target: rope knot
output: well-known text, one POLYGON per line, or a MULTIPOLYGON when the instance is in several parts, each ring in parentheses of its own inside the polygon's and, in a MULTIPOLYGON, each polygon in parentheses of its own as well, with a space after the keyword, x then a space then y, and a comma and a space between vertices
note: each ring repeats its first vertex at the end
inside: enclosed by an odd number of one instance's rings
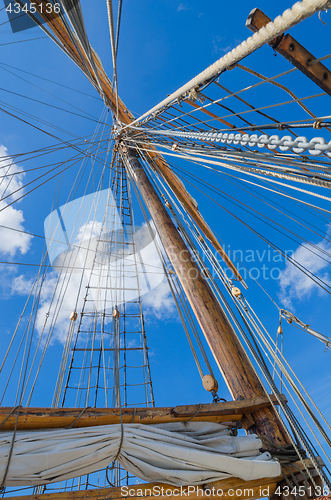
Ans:
POLYGON ((322 127, 322 125, 323 119, 319 119, 321 120, 316 120, 313 124, 313 128, 316 129, 321 129, 322 127))
POLYGON ((188 98, 194 100, 192 101, 196 101, 198 100, 202 105, 205 101, 205 99, 199 92, 198 87, 196 87, 192 89, 188 92, 188 98))

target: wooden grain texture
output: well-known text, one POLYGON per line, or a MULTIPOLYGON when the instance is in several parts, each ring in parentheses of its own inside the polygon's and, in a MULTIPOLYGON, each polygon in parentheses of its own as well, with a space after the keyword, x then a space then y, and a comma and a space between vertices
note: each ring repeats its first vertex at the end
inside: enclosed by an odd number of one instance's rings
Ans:
MULTIPOLYGON (((206 404, 202 405, 199 411, 199 405, 186 405, 174 407, 148 408, 122 408, 123 423, 153 424, 185 421, 192 418, 192 421, 227 422, 239 422, 243 416, 259 409, 267 408, 271 406, 268 396, 264 396, 245 400, 206 404)), ((48 429, 69 427, 74 423, 74 428, 115 424, 119 424, 121 420, 120 410, 116 408, 87 408, 81 416, 83 408, 26 408, 22 407, 19 411, 17 430, 48 429)), ((0 431, 14 430, 18 411, 8 407, 0 407, 0 431)), ((277 404, 275 396, 270 396, 273 402, 277 404)))

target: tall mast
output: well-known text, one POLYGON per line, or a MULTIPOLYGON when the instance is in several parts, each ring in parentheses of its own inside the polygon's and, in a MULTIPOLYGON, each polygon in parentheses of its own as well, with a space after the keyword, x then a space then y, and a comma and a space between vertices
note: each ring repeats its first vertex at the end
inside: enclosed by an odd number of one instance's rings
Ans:
MULTIPOLYGON (((196 317, 234 399, 264 396, 265 392, 249 358, 239 341, 232 327, 207 282, 201 275, 197 264, 175 226, 135 154, 134 142, 127 150, 126 161, 135 182, 149 210, 165 249, 176 271, 196 317)), ((136 120, 125 106, 114 89, 101 64, 99 59, 94 51, 78 53, 76 48, 66 35, 67 29, 59 17, 49 23, 53 32, 72 58, 92 81, 119 122, 128 125, 136 120)), ((298 13, 293 10, 287 12, 286 22, 282 19, 282 27, 273 24, 267 37, 260 36, 253 49, 241 50, 239 56, 226 65, 223 58, 179 90, 179 96, 193 88, 195 84, 199 85, 257 48, 298 22, 298 13)), ((289 439, 275 412, 268 409, 254 412, 253 416, 256 425, 255 430, 261 435, 265 435, 269 440, 281 445, 287 444, 289 439)), ((320 0, 315 4, 302 7, 301 18, 307 17, 327 4, 327 0, 320 0)), ((157 157, 156 163, 160 162, 165 163, 161 156, 151 144, 151 149, 157 157)), ((37 8, 42 17, 49 21, 46 15, 37 8)), ((164 100, 168 102, 174 99, 175 94, 164 100)), ((82 46, 87 43, 86 39, 81 38, 82 46)), ((41 0, 36 3, 39 7, 41 0)))
MULTIPOLYGON (((247 354, 238 339, 235 332, 205 278, 201 275, 199 267, 182 238, 150 181, 137 157, 137 152, 132 142, 124 146, 120 134, 119 140, 121 152, 125 158, 129 170, 137 187, 140 192, 154 222, 163 245, 173 265, 199 324, 233 398, 238 399, 265 396, 265 391, 259 379, 247 354)), ((251 429, 280 446, 290 443, 289 438, 275 411, 270 409, 265 409, 252 413, 256 425, 251 429)), ((134 121, 134 117, 126 107, 118 95, 114 99, 114 89, 108 79, 105 89, 110 109, 121 123, 128 125, 134 121)), ((156 162, 166 164, 163 158, 151 144, 151 150, 155 151, 156 162)))
MULTIPOLYGON (((123 146, 122 150, 130 172, 142 196, 157 229, 159 236, 176 272, 202 330, 221 372, 234 399, 250 398, 262 396, 266 393, 258 378, 250 360, 238 339, 235 332, 207 282, 201 273, 197 264, 160 199, 137 157, 134 149, 123 146)), ((254 413, 255 426, 254 430, 280 446, 289 442, 286 432, 273 410, 263 409, 254 413)))

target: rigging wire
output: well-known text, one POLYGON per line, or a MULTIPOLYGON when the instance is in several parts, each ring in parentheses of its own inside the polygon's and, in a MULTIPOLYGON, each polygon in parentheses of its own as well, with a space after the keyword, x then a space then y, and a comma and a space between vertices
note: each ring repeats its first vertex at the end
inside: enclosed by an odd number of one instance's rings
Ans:
MULTIPOLYGON (((46 254, 45 254, 41 261, 40 268, 38 272, 37 279, 39 276, 40 272, 43 267, 44 271, 44 277, 45 275, 45 262, 46 254)), ((15 336, 18 328, 22 320, 23 316, 23 314, 22 314, 17 325, 14 335, 11 342, 12 344, 13 339, 15 336)), ((78 178, 78 177, 80 174, 81 169, 84 164, 83 162, 76 178, 78 178)), ((33 288, 34 289, 32 286, 31 292, 29 298, 33 292, 33 288)), ((27 300, 25 308, 27 306, 29 299, 27 300)), ((7 356, 9 351, 7 351, 5 358, 6 359, 7 356)), ((8 385, 8 381, 5 390, 6 391, 8 385)), ((4 360, 3 364, 1 368, 2 369, 4 364, 5 360, 4 360)), ((31 314, 33 314, 33 308, 31 311, 31 314)), ((5 393, 4 391, 3 398, 5 393)), ((35 284, 37 283, 35 282, 34 282, 35 284)))
MULTIPOLYGON (((301 264, 292 257, 288 255, 275 244, 269 240, 251 226, 245 222, 208 195, 201 189, 195 186, 196 189, 204 194, 208 198, 219 206, 230 215, 240 222, 258 236, 264 241, 266 242, 286 259, 299 269, 311 279, 327 293, 331 294, 331 286, 325 281, 320 278, 308 269, 302 264, 301 264), (330 290, 329 292, 328 287, 330 290)), ((191 182, 187 180, 188 183, 192 184, 191 182)), ((292 240, 293 238, 288 237, 292 240)), ((263 220, 258 217, 258 219, 263 220)))
POLYGON ((61 111, 72 114, 72 115, 77 116, 81 118, 87 119, 94 122, 98 123, 100 121, 96 118, 92 118, 88 116, 81 115, 72 111, 64 109, 46 102, 38 100, 16 92, 7 89, 1 88, 0 89, 1 91, 12 94, 31 101, 53 108, 59 111, 61 111))
MULTIPOLYGON (((305 438, 302 430, 301 427, 298 427, 297 422, 295 428, 297 432, 299 432, 301 439, 303 439, 305 443, 306 447, 309 451, 310 456, 313 461, 314 465, 317 466, 317 470, 319 470, 319 472, 321 479, 323 476, 322 472, 318 469, 318 467, 312 451, 310 448, 308 443, 305 438)), ((289 413, 283 405, 283 411, 284 409, 286 415, 290 422, 294 423, 293 419, 289 413)), ((323 430, 318 422, 315 417, 315 422, 318 426, 324 436, 327 438, 323 430)), ((268 374, 268 370, 266 373, 266 365, 263 369, 263 370, 266 376, 268 374)), ((254 355, 254 350, 252 350, 253 347, 251 346, 251 351, 254 355)), ((306 408, 309 413, 309 407, 306 406, 306 408)), ((247 337, 244 337, 247 344, 247 337)), ((327 479, 324 475, 324 480, 328 481, 327 480, 327 479)), ((299 452, 296 447, 295 447, 300 456, 301 456, 299 452)), ((311 415, 313 419, 313 417, 312 413, 309 414, 311 415)), ((292 441, 294 445, 295 446, 295 444, 292 439, 292 441)), ((273 383, 271 378, 271 384, 273 383)), ((307 469, 307 473, 309 474, 309 472, 307 469)), ((260 365, 262 369, 262 365, 260 364, 260 365)), ((317 438, 315 434, 313 435, 317 438)), ((256 356, 256 352, 255 355, 256 360, 256 356)), ((261 357, 261 352, 260 355, 261 357)), ((270 375, 269 378, 270 380, 270 375)), ((274 389, 275 391, 275 386, 274 389)))
MULTIPOLYGON (((177 303, 178 299, 184 311, 187 320, 191 326, 192 331, 200 351, 210 375, 215 378, 212 368, 199 335, 198 330, 193 319, 193 317, 188 306, 188 302, 177 276, 175 274, 175 287, 177 290, 177 297, 172 287, 168 275, 169 266, 167 266, 165 261, 164 265, 165 273, 168 278, 168 282, 179 312, 180 310, 179 306, 177 303)), ((194 249, 194 244, 193 246, 191 239, 184 226, 180 221, 175 212, 172 208, 168 208, 171 212, 176 225, 180 228, 180 232, 184 235, 187 243, 190 248, 194 249)), ((202 379, 203 372, 193 345, 190 334, 185 325, 183 325, 194 357, 200 374, 202 379)), ((138 150, 141 160, 145 162, 146 168, 150 175, 150 179, 154 187, 161 197, 165 199, 165 198, 158 186, 155 182, 151 173, 151 169, 143 154, 138 150)), ((157 177, 159 182, 165 191, 165 188, 158 175, 157 177)), ((201 266, 203 262, 199 261, 199 265, 201 266)), ((180 313, 182 319, 183 316, 181 312, 180 313)), ((171 194, 167 191, 168 196, 171 194)), ((174 202, 173 197, 171 202, 174 202)))
POLYGON ((301 106, 304 111, 312 117, 316 119, 316 117, 301 101, 291 90, 278 82, 274 81, 275 80, 269 81, 268 82, 268 78, 261 74, 255 71, 254 71, 247 67, 237 63, 237 67, 242 70, 251 74, 262 80, 267 82, 283 90, 287 93, 301 106))
MULTIPOLYGON (((115 84, 116 100, 116 117, 118 122, 119 103, 118 100, 118 88, 117 65, 117 50, 116 46, 118 42, 117 36, 115 40, 114 28, 113 9, 112 0, 107 0, 107 8, 109 25, 109 29, 111 46, 113 66, 114 80, 115 84)), ((118 33, 119 36, 119 30, 118 33)))
MULTIPOLYGON (((190 331, 187 325, 189 325, 208 370, 210 374, 214 377, 213 371, 201 340, 193 317, 187 303, 187 299, 184 294, 178 278, 172 268, 169 264, 168 259, 164 254, 164 249, 160 241, 154 240, 156 249, 161 260, 165 276, 166 276, 169 288, 176 306, 186 336, 199 373, 202 380, 204 373, 200 361, 193 343, 190 331), (170 277, 169 269, 172 273, 170 277)), ((135 185, 134 181, 131 181, 138 201, 151 235, 153 235, 153 230, 150 219, 148 216, 143 204, 140 193, 135 185)), ((145 161, 143 157, 140 158, 145 161)))
MULTIPOLYGON (((247 175, 283 186, 322 199, 329 201, 331 201, 331 198, 312 191, 308 191, 297 186, 277 181, 273 178, 263 177, 254 172, 262 173, 268 176, 277 177, 292 181, 292 180, 302 182, 316 186, 326 187, 324 181, 320 181, 312 178, 301 178, 277 172, 268 171, 266 170, 262 172, 261 170, 243 166, 238 167, 224 162, 203 158, 203 161, 208 164, 213 164, 221 166, 231 170, 236 170, 247 175)), ((177 154, 163 151, 162 154, 168 156, 179 157, 191 161, 195 161, 195 157, 188 154, 177 154)), ((145 151, 150 152, 154 151, 150 149, 144 148, 145 151)), ((329 213, 328 210, 321 208, 319 209, 329 213)))
MULTIPOLYGON (((234 96, 257 87, 265 83, 273 81, 279 78, 287 75, 295 71, 296 71, 296 67, 281 73, 262 81, 239 90, 235 92, 228 96, 223 97, 213 101, 213 103, 221 102, 230 98, 234 96)), ((192 115, 198 111, 206 108, 211 106, 213 104, 209 103, 201 106, 189 112, 182 113, 181 117, 186 116, 192 115)), ((151 120, 148 120, 139 122, 142 124, 147 123, 151 120)), ((167 122, 168 123, 175 121, 179 118, 176 118, 167 122)), ((151 119, 152 121, 154 117, 153 114, 151 119)), ((131 123, 131 126, 135 124, 131 123)))
POLYGON ((13 45, 11 44, 23 43, 31 41, 33 41, 43 39, 48 37, 38 37, 36 38, 29 39, 23 40, 21 40, 13 42, 1 43, 0 46, 13 45))
POLYGON ((48 91, 43 87, 41 87, 18 75, 15 72, 11 71, 5 67, 2 63, 0 63, 0 67, 6 72, 11 74, 17 78, 34 87, 40 91, 41 91, 62 102, 75 109, 89 116, 93 119, 95 119, 95 117, 89 113, 82 109, 76 106, 72 103, 67 101, 52 93, 48 91))
MULTIPOLYGON (((46 316, 46 319, 42 333, 43 335, 48 319, 51 315, 53 304, 54 303, 54 309, 53 316, 48 332, 42 356, 41 356, 39 364, 27 403, 29 404, 36 384, 41 367, 55 329, 56 322, 59 318, 61 305, 63 305, 73 272, 78 255, 76 252, 74 263, 73 261, 73 266, 70 266, 70 273, 65 270, 65 266, 62 266, 62 270, 59 272, 56 284, 54 288, 52 296, 46 316), (56 298, 58 302, 54 302, 56 298)), ((92 168, 89 174, 89 178, 85 188, 85 194, 92 178, 92 168)), ((72 327, 73 323, 71 321, 68 336, 72 338, 73 331, 72 327)), ((78 296, 80 291, 84 273, 81 273, 81 278, 80 285, 78 289, 78 296)), ((64 369, 65 365, 64 357, 61 364, 62 370, 64 369)), ((71 251, 67 244, 66 256, 71 251)), ((74 187, 74 185, 68 198, 69 200, 71 198, 74 187)), ((64 351, 64 355, 68 356, 67 346, 64 351)), ((78 187, 78 174, 76 178, 76 190, 78 187)), ((69 215, 67 213, 64 217, 64 224, 69 215)), ((90 239, 87 247, 88 251, 90 247, 90 239)), ((52 403, 58 405, 58 400, 52 403)), ((82 206, 84 197, 81 201, 81 208, 82 206)), ((31 365, 30 376, 32 371, 32 367, 31 365)), ((68 339, 67 337, 66 347, 68 343, 68 339)), ((102 183, 102 179, 98 182, 102 183)))
POLYGON ((117 19, 116 36, 115 53, 116 57, 117 57, 119 41, 119 37, 120 31, 121 22, 122 10, 123 0, 119 0, 118 2, 117 19))
MULTIPOLYGON (((177 168, 177 170, 184 171, 186 176, 198 181, 201 184, 205 185, 209 189, 219 194, 226 199, 229 199, 229 201, 234 202, 238 207, 241 206, 244 210, 249 209, 248 212, 249 213, 255 212, 256 213, 270 222, 286 231, 291 234, 295 236, 303 241, 313 247, 321 253, 323 253, 331 258, 331 254, 324 249, 304 238, 283 225, 267 216, 263 213, 244 203, 236 198, 208 183, 202 179, 190 173, 188 173, 182 169, 177 168), (243 207, 247 207, 245 209, 243 207), (233 201, 236 200, 236 202, 233 201)), ((321 259, 326 260, 315 252, 304 245, 303 246, 307 249, 316 255, 318 255, 321 259)), ((280 212, 284 215, 287 216, 284 212, 280 212)), ((307 229, 309 229, 307 226, 303 226, 307 229)), ((285 234, 281 230, 280 233, 285 234)))
MULTIPOLYGON (((221 176, 231 184, 248 193, 256 199, 260 200, 264 204, 280 213, 291 220, 296 222, 303 227, 323 238, 323 240, 331 242, 329 237, 329 233, 325 232, 297 214, 287 208, 286 211, 282 210, 284 207, 275 201, 259 193, 255 190, 249 187, 246 189, 241 185, 243 180, 225 172, 218 171, 217 175, 221 176)), ((201 182, 210 185, 204 180, 190 172, 171 163, 168 164, 173 168, 194 179, 200 183, 201 182)), ((229 196, 229 193, 219 190, 213 183, 213 189, 229 196)), ((264 187, 257 184, 253 184, 259 187, 264 187)), ((238 202, 243 203, 236 197, 238 202)))
MULTIPOLYGON (((0 61, 0 66, 5 66, 37 78, 54 84, 70 90, 75 92, 92 98, 101 102, 103 101, 99 98, 101 97, 94 96, 92 95, 77 89, 60 83, 55 81, 27 71, 21 69, 11 65, 7 64, 3 63, 5 62, 0 61)), ((44 38, 48 38, 46 37, 41 37, 44 38)))
MULTIPOLYGON (((0 212, 4 211, 14 204, 18 202, 22 199, 28 195, 32 193, 45 184, 56 177, 60 174, 69 169, 78 163, 82 159, 79 156, 73 163, 68 165, 61 170, 56 173, 39 184, 32 189, 24 193, 9 203, 7 203, 4 207, 0 208, 0 212)), ((0 199, 3 201, 9 197, 11 197, 17 192, 22 190, 34 182, 36 182, 50 173, 63 165, 68 163, 67 161, 63 161, 58 165, 47 172, 41 175, 12 192, 8 195, 0 199)))

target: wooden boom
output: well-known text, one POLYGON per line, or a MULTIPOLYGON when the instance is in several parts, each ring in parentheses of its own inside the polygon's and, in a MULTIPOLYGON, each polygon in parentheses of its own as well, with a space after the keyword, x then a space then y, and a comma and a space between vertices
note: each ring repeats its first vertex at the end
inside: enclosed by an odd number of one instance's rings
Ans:
MULTIPOLYGON (((274 405, 279 403, 274 395, 243 400, 199 405, 188 405, 173 407, 149 408, 122 408, 122 415, 123 423, 156 424, 190 420, 199 421, 226 422, 239 422, 243 417, 261 409, 271 407, 269 396, 274 405)), ((19 408, 19 414, 17 418, 17 408, 0 407, 0 430, 5 431, 14 430, 17 419, 17 430, 47 429, 62 428, 72 426, 76 428, 114 424, 121 423, 121 414, 119 408, 67 408, 19 408)))

